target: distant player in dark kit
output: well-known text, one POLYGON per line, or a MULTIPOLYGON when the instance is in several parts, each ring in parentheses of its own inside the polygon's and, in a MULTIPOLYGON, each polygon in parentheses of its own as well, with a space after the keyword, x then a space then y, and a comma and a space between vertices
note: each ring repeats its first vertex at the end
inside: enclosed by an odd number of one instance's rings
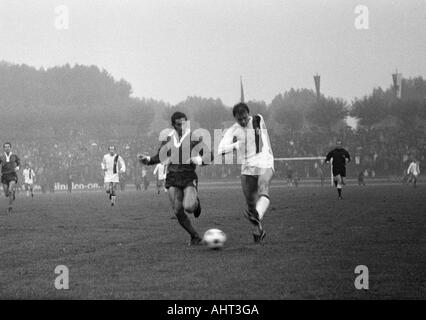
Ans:
POLYGON ((8 213, 12 213, 13 207, 13 202, 15 199, 15 190, 16 184, 18 180, 17 172, 19 171, 20 161, 19 157, 11 152, 12 147, 10 142, 3 144, 4 152, 0 157, 1 175, 1 181, 3 185, 3 189, 6 197, 10 198, 9 199, 8 213))
POLYGON ((70 194, 72 191, 73 177, 71 173, 68 173, 67 178, 67 189, 70 194))
POLYGON ((337 189, 338 195, 339 200, 343 199, 342 194, 342 187, 345 183, 344 178, 345 180, 346 174, 346 164, 350 162, 350 156, 347 150, 342 147, 342 141, 338 140, 334 149, 327 154, 325 161, 325 163, 330 163, 332 158, 332 172, 333 176, 334 184, 337 189))
POLYGON ((168 166, 168 170, 165 184, 173 210, 179 223, 190 235, 190 245, 198 245, 202 243, 202 239, 192 225, 190 220, 186 213, 193 214, 195 218, 199 217, 201 213, 200 201, 198 197, 198 178, 195 171, 197 166, 203 165, 211 163, 213 156, 205 143, 200 139, 194 140, 185 114, 181 112, 174 112, 171 118, 171 122, 173 129, 168 132, 167 137, 163 139, 157 154, 151 157, 144 154, 138 154, 138 158, 143 164, 150 165, 154 165, 160 163, 166 163, 168 166))
POLYGON ((286 162, 287 174, 286 172, 287 178, 287 182, 288 186, 293 186, 294 180, 294 171, 291 165, 287 163, 286 162))
POLYGON ((364 178, 364 172, 362 169, 360 172, 359 170, 358 177, 358 185, 361 186, 366 186, 366 184, 364 178))

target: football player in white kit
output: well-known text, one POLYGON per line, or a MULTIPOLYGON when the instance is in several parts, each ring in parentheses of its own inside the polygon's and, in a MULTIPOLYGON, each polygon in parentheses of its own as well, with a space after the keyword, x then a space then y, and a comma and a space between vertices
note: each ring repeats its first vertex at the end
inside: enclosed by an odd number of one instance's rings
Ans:
POLYGON ((25 169, 23 171, 24 180, 24 184, 26 192, 27 197, 29 197, 31 194, 31 197, 34 197, 33 190, 33 186, 35 178, 35 173, 33 169, 28 165, 30 164, 26 164, 25 167, 25 169))
POLYGON ((114 206, 116 201, 116 193, 117 187, 119 183, 119 173, 125 173, 126 169, 125 163, 123 159, 120 155, 116 154, 116 150, 114 146, 108 147, 109 153, 104 155, 103 160, 101 166, 104 173, 104 182, 107 189, 106 192, 109 196, 111 202, 111 206, 114 206))
POLYGON ((165 187, 165 181, 167 174, 167 165, 163 164, 165 163, 160 163, 158 164, 157 164, 153 172, 153 174, 157 176, 157 193, 160 194, 160 191, 163 186, 163 188, 165 193, 167 193, 167 189, 165 187))
POLYGON ((241 171, 241 178, 242 188, 247 204, 247 209, 244 214, 252 224, 254 228, 253 233, 254 243, 260 243, 264 238, 266 233, 261 224, 263 217, 269 206, 270 202, 269 192, 270 182, 274 173, 274 159, 269 138, 263 117, 259 114, 250 117, 248 105, 242 102, 234 106, 233 111, 233 116, 237 122, 226 131, 218 147, 218 154, 222 155, 231 152, 235 149, 239 151, 242 166, 241 171))
POLYGON ((407 170, 407 173, 409 177, 408 179, 408 183, 413 183, 413 186, 416 187, 417 179, 420 174, 420 166, 419 161, 418 161, 414 159, 410 164, 407 170))

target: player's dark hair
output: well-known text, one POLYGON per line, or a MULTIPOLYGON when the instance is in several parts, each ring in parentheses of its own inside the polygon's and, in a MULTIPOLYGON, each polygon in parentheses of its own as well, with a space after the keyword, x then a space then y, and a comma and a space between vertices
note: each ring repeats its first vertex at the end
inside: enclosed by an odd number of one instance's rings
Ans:
POLYGON ((7 142, 3 144, 3 148, 4 147, 7 145, 9 145, 11 148, 12 146, 10 142, 7 142))
POLYGON ((243 114, 245 112, 250 113, 248 105, 245 103, 241 102, 237 104, 233 107, 233 116, 235 117, 237 115, 243 114))
POLYGON ((178 112, 174 112, 171 117, 171 121, 172 125, 175 125, 176 120, 184 118, 186 122, 187 118, 187 117, 184 113, 177 111, 178 112))

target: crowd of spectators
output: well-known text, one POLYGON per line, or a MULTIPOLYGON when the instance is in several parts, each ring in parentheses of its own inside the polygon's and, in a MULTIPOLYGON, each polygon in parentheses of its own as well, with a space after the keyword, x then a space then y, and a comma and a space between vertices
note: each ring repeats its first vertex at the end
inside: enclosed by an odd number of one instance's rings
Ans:
MULTIPOLYGON (((127 167, 127 172, 121 176, 124 188, 125 184, 135 184, 136 186, 142 182, 142 166, 136 159, 137 153, 143 151, 151 153, 155 152, 158 145, 158 136, 154 134, 145 138, 96 139, 84 136, 74 136, 68 139, 50 139, 19 141, 13 143, 14 152, 20 157, 23 167, 27 162, 35 170, 37 182, 44 192, 53 191, 56 183, 65 184, 69 183, 80 184, 97 183, 103 186, 103 173, 100 166, 101 158, 107 151, 109 145, 115 145, 119 153, 125 160, 127 167)), ((293 134, 270 135, 275 158, 313 157, 324 156, 333 146, 338 137, 343 138, 344 145, 353 158, 348 168, 348 177, 355 177, 361 174, 371 177, 396 177, 401 176, 409 161, 414 157, 419 160, 421 168, 425 162, 426 151, 424 137, 420 132, 410 132, 387 128, 383 129, 361 130, 354 131, 349 129, 339 136, 325 135, 318 132, 312 132, 293 134)), ((313 178, 328 174, 329 169, 320 160, 314 161, 275 161, 276 177, 285 179, 290 171, 300 179, 313 178)), ((236 178, 240 172, 240 166, 236 164, 207 166, 199 169, 199 175, 204 179, 236 178)), ((148 179, 153 180, 152 170, 148 168, 148 179)))

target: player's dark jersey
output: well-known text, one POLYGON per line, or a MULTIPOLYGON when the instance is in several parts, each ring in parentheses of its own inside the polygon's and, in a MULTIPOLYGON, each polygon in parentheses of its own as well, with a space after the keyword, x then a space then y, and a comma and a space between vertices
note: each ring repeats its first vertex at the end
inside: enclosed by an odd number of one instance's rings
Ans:
POLYGON ((338 168, 344 168, 346 164, 346 160, 347 158, 349 162, 350 160, 350 156, 348 152, 344 148, 340 147, 336 147, 336 148, 329 152, 326 157, 325 162, 329 162, 332 157, 333 159, 333 167, 338 168))
POLYGON ((151 158, 149 165, 153 165, 158 163, 167 161, 168 166, 167 167, 168 173, 190 173, 195 172, 196 165, 190 161, 191 157, 197 156, 201 156, 203 160, 203 165, 213 162, 213 155, 205 143, 203 143, 201 139, 193 139, 193 135, 189 134, 179 137, 176 131, 169 134, 166 140, 162 142, 157 154, 151 158))
POLYGON ((0 157, 0 163, 1 171, 2 175, 6 175, 15 174, 15 168, 19 166, 20 164, 20 160, 18 156, 14 154, 10 154, 10 156, 6 158, 6 154, 3 153, 0 157))

